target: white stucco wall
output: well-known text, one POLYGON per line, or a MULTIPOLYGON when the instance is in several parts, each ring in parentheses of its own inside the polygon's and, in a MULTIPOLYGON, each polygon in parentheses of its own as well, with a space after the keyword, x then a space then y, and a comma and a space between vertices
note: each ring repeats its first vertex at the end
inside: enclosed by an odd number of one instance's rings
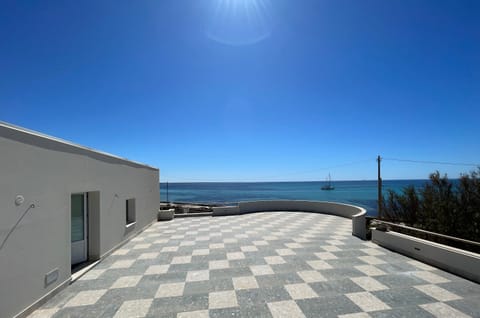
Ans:
POLYGON ((159 170, 157 169, 91 150, 19 128, 0 123, 0 244, 5 243, 0 250, 0 317, 12 317, 24 310, 64 282, 69 280, 71 275, 70 200, 72 193, 87 192, 95 192, 98 200, 96 222, 90 226, 97 229, 98 239, 94 258, 101 257, 155 220, 159 205, 159 170), (125 199, 136 198, 136 224, 127 231, 125 225, 125 199), (58 279, 47 287, 45 283, 45 275, 58 268, 58 279), (28 210, 5 242, 5 237, 32 203, 35 207, 28 210), (20 195, 24 197, 24 203, 15 205, 15 198, 20 195))
POLYGON ((448 246, 392 231, 385 232, 374 229, 372 231, 372 241, 377 244, 389 249, 406 255, 451 272, 476 282, 480 284, 480 254, 475 253, 448 246))

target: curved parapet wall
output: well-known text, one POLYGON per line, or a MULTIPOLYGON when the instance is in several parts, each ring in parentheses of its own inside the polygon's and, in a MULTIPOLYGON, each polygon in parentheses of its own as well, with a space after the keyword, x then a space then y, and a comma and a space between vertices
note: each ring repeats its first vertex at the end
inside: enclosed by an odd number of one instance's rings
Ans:
POLYGON ((264 201, 240 202, 238 206, 217 207, 213 208, 213 216, 228 215, 234 215, 258 212, 275 211, 297 211, 317 213, 336 215, 339 216, 352 219, 352 234, 360 238, 365 240, 367 232, 366 227, 366 210, 357 206, 341 203, 321 201, 280 200, 270 200, 264 201))

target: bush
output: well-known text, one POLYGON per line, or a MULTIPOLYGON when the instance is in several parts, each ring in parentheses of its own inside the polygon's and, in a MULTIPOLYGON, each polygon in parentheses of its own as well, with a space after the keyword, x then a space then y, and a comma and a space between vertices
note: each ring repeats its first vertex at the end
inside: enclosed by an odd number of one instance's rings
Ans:
POLYGON ((441 176, 438 171, 430 175, 430 181, 418 190, 411 186, 406 187, 400 194, 391 190, 387 190, 387 195, 383 198, 380 218, 394 222, 401 222, 414 227, 443 234, 480 242, 480 167, 479 170, 466 174, 462 174, 455 184, 445 175, 441 176))

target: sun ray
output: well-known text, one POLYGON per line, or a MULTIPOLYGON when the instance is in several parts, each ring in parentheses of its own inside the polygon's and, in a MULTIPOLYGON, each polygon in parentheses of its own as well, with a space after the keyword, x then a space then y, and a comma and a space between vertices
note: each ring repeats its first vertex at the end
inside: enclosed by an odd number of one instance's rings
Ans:
POLYGON ((270 0, 216 0, 213 5, 212 14, 210 15, 207 33, 208 37, 216 41, 229 45, 247 45, 259 42, 270 36, 273 27, 272 8, 270 0))

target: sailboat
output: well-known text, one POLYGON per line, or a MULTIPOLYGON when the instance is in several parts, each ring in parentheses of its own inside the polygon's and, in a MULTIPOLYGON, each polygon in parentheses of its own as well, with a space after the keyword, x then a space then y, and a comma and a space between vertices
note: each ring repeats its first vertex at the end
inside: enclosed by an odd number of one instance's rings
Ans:
POLYGON ((327 184, 326 184, 322 187, 320 188, 323 190, 333 190, 335 189, 332 184, 331 179, 331 177, 329 173, 327 180, 327 184))

